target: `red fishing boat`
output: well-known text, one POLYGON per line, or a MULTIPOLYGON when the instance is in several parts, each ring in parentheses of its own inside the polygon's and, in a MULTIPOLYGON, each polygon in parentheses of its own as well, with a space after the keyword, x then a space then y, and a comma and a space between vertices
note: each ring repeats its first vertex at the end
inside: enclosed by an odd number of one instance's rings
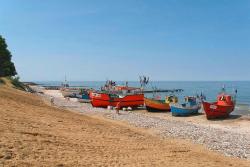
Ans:
POLYGON ((125 107, 136 107, 144 105, 144 94, 131 94, 121 95, 113 93, 103 92, 90 92, 91 103, 93 107, 104 107, 111 106, 116 107, 118 104, 119 102, 119 106, 120 108, 125 107))
POLYGON ((222 94, 218 95, 217 100, 216 102, 211 103, 203 101, 203 107, 207 117, 207 119, 220 118, 224 118, 228 117, 233 110, 234 110, 236 102, 235 97, 234 99, 231 95, 224 93, 220 93, 222 94))
POLYGON ((90 97, 92 106, 95 107, 104 107, 111 106, 120 108, 127 107, 134 107, 143 106, 144 104, 144 95, 141 88, 133 87, 129 87, 127 81, 126 84, 121 86, 115 84, 117 83, 109 79, 103 87, 101 87, 101 91, 94 91, 90 92, 90 97))

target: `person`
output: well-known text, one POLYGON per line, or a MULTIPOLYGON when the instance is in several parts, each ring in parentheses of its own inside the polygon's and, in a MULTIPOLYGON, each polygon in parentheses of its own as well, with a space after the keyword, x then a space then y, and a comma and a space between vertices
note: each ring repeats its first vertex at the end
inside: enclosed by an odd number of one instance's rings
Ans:
POLYGON ((119 114, 120 104, 120 102, 118 102, 115 108, 116 112, 116 114, 120 115, 119 114))
POLYGON ((51 105, 54 105, 54 97, 52 95, 50 99, 51 105))

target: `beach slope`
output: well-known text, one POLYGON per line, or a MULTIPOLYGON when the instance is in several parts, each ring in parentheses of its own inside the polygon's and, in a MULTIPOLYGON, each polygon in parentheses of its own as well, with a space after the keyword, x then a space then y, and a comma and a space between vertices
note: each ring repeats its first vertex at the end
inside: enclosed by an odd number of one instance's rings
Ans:
POLYGON ((162 139, 149 133, 146 130, 132 127, 123 123, 87 116, 50 106, 44 103, 38 96, 17 90, 8 86, 1 85, 0 88, 0 166, 97 166, 187 166, 242 166, 249 166, 249 161, 235 158, 225 157, 217 153, 210 151, 199 145, 192 144, 186 141, 171 139, 162 139))

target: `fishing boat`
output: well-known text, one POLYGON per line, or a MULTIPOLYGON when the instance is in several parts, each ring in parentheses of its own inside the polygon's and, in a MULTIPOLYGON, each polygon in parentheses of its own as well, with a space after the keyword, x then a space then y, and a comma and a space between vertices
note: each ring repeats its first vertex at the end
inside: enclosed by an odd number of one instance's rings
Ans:
POLYGON ((80 94, 80 89, 68 88, 61 88, 60 90, 63 96, 66 97, 74 97, 79 94, 80 94))
MULTIPOLYGON (((127 107, 135 108, 144 105, 144 99, 143 88, 132 87, 128 86, 128 82, 127 81, 125 85, 117 85, 115 81, 110 80, 105 82, 107 83, 102 87, 100 91, 90 91, 90 95, 91 103, 93 107, 105 107, 111 106, 120 108, 127 107)), ((148 82, 148 80, 140 83, 145 85, 147 84, 143 82, 148 82)))
POLYGON ((107 108, 105 107, 111 106, 116 107, 118 104, 119 102, 119 106, 120 108, 127 107, 133 107, 131 108, 138 107, 144 105, 144 94, 141 93, 137 94, 128 94, 124 95, 120 94, 106 92, 100 91, 102 92, 90 92, 91 103, 93 107, 102 107, 107 108))
POLYGON ((63 96, 66 97, 75 97, 80 94, 80 92, 81 90, 77 88, 72 88, 70 87, 68 82, 66 78, 66 77, 65 75, 65 80, 61 85, 61 86, 60 90, 63 96))
POLYGON ((81 93, 80 97, 78 99, 79 102, 84 103, 90 103, 91 101, 89 94, 90 93, 86 90, 82 90, 81 93))
POLYGON ((236 102, 236 97, 234 97, 224 92, 217 96, 217 101, 215 102, 210 103, 205 101, 202 102, 204 110, 206 114, 207 119, 220 118, 224 118, 229 117, 230 113, 234 110, 236 102))
POLYGON ((200 104, 197 103, 197 101, 196 97, 191 96, 187 96, 186 98, 185 96, 185 103, 180 104, 176 103, 178 104, 170 104, 171 111, 173 116, 186 116, 198 114, 198 110, 200 109, 200 104))
POLYGON ((172 103, 176 103, 178 102, 178 98, 175 96, 167 96, 165 100, 161 100, 154 98, 144 98, 144 100, 147 111, 152 112, 158 112, 156 111, 165 112, 170 111, 170 105, 168 104, 172 103))

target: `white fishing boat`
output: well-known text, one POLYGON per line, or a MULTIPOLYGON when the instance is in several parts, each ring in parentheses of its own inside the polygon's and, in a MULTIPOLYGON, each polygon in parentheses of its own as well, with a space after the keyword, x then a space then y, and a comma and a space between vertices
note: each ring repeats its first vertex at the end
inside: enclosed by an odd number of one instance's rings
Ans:
POLYGON ((66 77, 65 75, 65 80, 63 84, 62 82, 61 88, 60 90, 63 96, 66 97, 75 97, 77 94, 78 96, 81 90, 77 88, 70 88, 68 82, 66 78, 66 77))
POLYGON ((66 97, 72 97, 78 95, 80 93, 80 89, 70 88, 61 88, 60 90, 63 96, 66 97))

